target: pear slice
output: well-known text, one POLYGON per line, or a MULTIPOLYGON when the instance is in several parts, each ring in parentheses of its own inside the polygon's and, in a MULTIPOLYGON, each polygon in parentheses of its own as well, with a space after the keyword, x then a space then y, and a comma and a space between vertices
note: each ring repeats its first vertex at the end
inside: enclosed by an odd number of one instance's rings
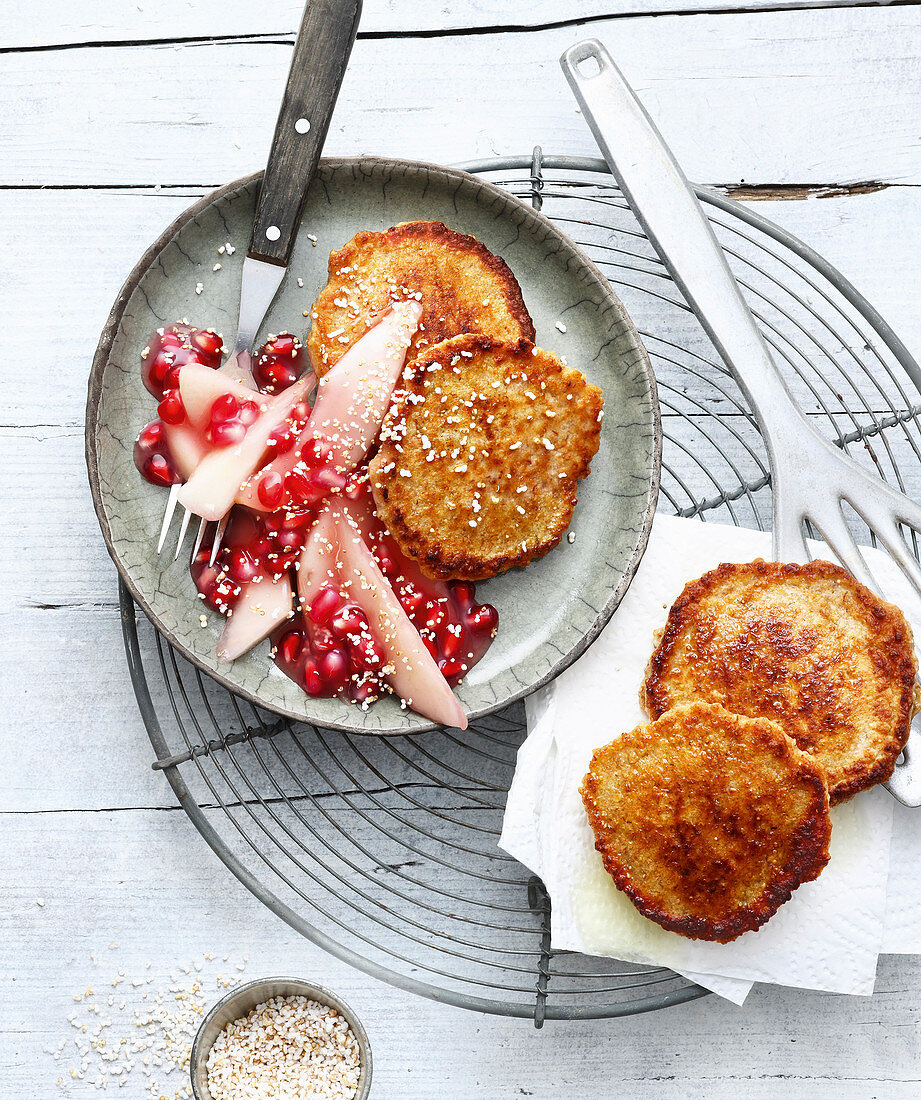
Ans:
POLYGON ((211 451, 203 459, 178 495, 179 503, 195 514, 207 520, 219 520, 229 510, 242 484, 258 466, 268 447, 269 439, 290 415, 294 407, 306 397, 311 385, 311 376, 305 376, 274 399, 251 425, 240 443, 211 451))
POLYGON ((262 412, 272 406, 273 398, 259 393, 231 376, 197 363, 189 363, 181 367, 179 373, 179 389, 187 419, 192 426, 202 431, 207 428, 213 403, 220 397, 230 394, 241 402, 250 400, 256 402, 262 412))
POLYGON ((289 615, 292 609, 293 592, 289 578, 287 572, 277 580, 267 577, 243 584, 241 594, 228 619, 218 643, 217 652, 218 660, 223 663, 230 662, 241 656, 262 640, 289 615))
POLYGON ((403 368, 410 343, 417 328, 422 311, 420 302, 399 302, 378 315, 373 324, 320 381, 311 417, 291 451, 278 456, 240 489, 236 501, 256 510, 267 510, 257 495, 260 477, 271 471, 284 476, 297 466, 303 447, 313 439, 324 442, 331 451, 326 466, 340 475, 347 475, 360 463, 375 440, 389 406, 393 390, 403 368))
POLYGON ((384 651, 387 662, 386 678, 398 697, 420 714, 446 726, 466 729, 468 722, 464 711, 364 542, 358 529, 335 501, 330 503, 330 512, 335 521, 339 554, 339 571, 344 591, 365 613, 372 632, 384 651))

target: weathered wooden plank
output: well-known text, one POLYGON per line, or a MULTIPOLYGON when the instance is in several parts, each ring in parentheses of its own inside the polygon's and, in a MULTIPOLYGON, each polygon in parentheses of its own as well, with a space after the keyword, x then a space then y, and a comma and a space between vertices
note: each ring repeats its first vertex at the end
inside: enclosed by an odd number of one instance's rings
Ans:
MULTIPOLYGON (((14 8, 4 22, 0 49, 39 48, 56 45, 239 36, 278 37, 295 34, 303 7, 302 0, 269 0, 256 6, 213 0, 160 0, 156 3, 112 5, 105 0, 88 0, 77 8, 61 4, 53 22, 35 20, 27 9, 14 8)), ((432 35, 453 33, 468 29, 533 28, 571 23, 575 29, 589 28, 602 14, 597 0, 534 0, 526 6, 511 6, 501 0, 455 0, 451 4, 431 5, 406 4, 400 0, 365 0, 360 33, 379 35, 432 35)), ((856 0, 764 0, 755 5, 736 0, 657 0, 652 4, 639 0, 624 0, 620 3, 603 5, 610 15, 658 15, 666 13, 702 11, 730 13, 752 7, 773 10, 801 7, 851 6, 856 0)))
MULTIPOLYGON (((350 1002, 366 1025, 374 1049, 376 1095, 426 1100, 437 1093, 453 1098, 486 1095, 504 1100, 528 1095, 549 1100, 591 1088, 594 1095, 673 1100, 738 1095, 764 1100, 780 1095, 809 1099, 826 1088, 849 1100, 875 1095, 903 1099, 915 1095, 921 1068, 916 1024, 916 991, 921 974, 921 960, 903 957, 882 959, 875 997, 851 998, 758 987, 741 1011, 713 997, 654 1015, 574 1024, 551 1022, 539 1033, 526 1021, 482 1016, 426 1001, 368 978, 302 939, 262 907, 216 860, 181 813, 132 812, 107 814, 4 815, 5 903, 0 913, 0 986, 4 1003, 16 1007, 0 1022, 0 1059, 9 1096, 59 1095, 53 1084, 63 1070, 73 1100, 98 1095, 92 1081, 70 1081, 74 1030, 66 1017, 80 1006, 72 997, 92 986, 107 1015, 118 1018, 117 1007, 105 1008, 108 992, 141 1008, 143 991, 169 987, 171 973, 210 952, 218 956, 202 968, 210 998, 216 999, 215 974, 241 974, 244 980, 271 973, 295 973, 331 986, 350 1002), (43 1048, 56 1046, 66 1038, 68 1051, 57 1063, 43 1048), (126 978, 114 989, 110 983, 120 969, 126 978)), ((133 1100, 148 1096, 136 1070, 119 1094, 133 1100)), ((116 1041, 126 1030, 114 1022, 106 1037, 116 1041)))
MULTIPOLYGON (((200 189, 125 190, 0 191, 0 207, 10 255, 25 255, 51 225, 65 227, 44 262, 6 265, 0 271, 0 288, 19 346, 28 349, 28 355, 15 370, 16 386, 8 387, 0 413, 0 425, 81 425, 83 418, 86 379, 96 342, 119 286, 148 244, 182 209, 203 193, 200 189)), ((918 241, 907 228, 921 223, 921 188, 892 188, 871 194, 814 200, 759 202, 754 208, 794 232, 835 263, 882 312, 891 326, 915 354, 921 356, 921 315, 917 309, 918 241)), ((666 312, 650 295, 624 293, 625 301, 642 331, 663 334, 666 312)), ((885 408, 866 379, 862 388, 873 409, 885 408)), ((680 382, 664 361, 656 365, 664 382, 680 382)), ((563 226, 579 240, 586 240, 586 226, 563 226)), ((607 268, 613 279, 633 278, 632 272, 607 268)), ((195 316, 192 302, 189 316, 205 325, 209 319, 195 316)))
MULTIPOLYGON (((874 10, 870 30, 863 8, 708 16, 615 19, 591 24, 591 32, 609 43, 692 179, 718 183, 838 183, 863 180, 906 183, 921 180, 921 156, 913 125, 921 75, 912 59, 921 47, 921 27, 911 6, 874 10)), ((5 121, 1 184, 218 183, 254 169, 264 162, 290 55, 288 43, 261 42, 15 53, 4 55, 0 115, 5 121)), ((389 40, 365 39, 356 45, 326 146, 330 153, 368 152, 449 162, 469 157, 525 151, 539 141, 547 150, 594 154, 592 138, 576 112, 556 60, 579 33, 565 26, 538 32, 389 40)))

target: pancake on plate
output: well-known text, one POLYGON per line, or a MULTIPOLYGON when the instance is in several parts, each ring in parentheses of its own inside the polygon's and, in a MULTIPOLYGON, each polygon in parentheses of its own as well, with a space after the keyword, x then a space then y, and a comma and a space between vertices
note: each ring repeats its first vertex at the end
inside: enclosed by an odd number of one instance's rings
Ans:
POLYGON ((480 580, 541 557, 559 542, 570 522, 576 502, 578 480, 586 476, 599 445, 603 400, 601 390, 555 356, 524 341, 508 343, 480 334, 466 334, 432 347, 408 365, 382 431, 380 449, 368 467, 377 512, 404 553, 416 560, 424 573, 435 578, 480 580))
POLYGON ((831 827, 827 786, 821 768, 771 720, 743 718, 718 706, 696 703, 672 708, 655 722, 640 726, 595 752, 580 790, 600 855, 609 874, 642 914, 667 929, 690 938, 727 942, 764 924, 802 883, 816 879, 828 861, 831 827))
POLYGON ((536 334, 518 283, 507 264, 474 237, 453 231, 439 222, 405 222, 384 232, 361 231, 341 249, 330 254, 328 282, 311 310, 312 326, 306 345, 317 377, 324 375, 366 329, 371 317, 390 303, 412 297, 421 302, 424 312, 407 356, 411 359, 425 348, 465 332, 481 332, 512 343, 522 339, 533 341, 536 334))
POLYGON ((911 630, 899 609, 877 597, 840 566, 822 560, 803 565, 758 561, 745 564, 724 564, 687 585, 669 613, 667 624, 648 665, 643 695, 646 710, 654 720, 675 705, 695 701, 718 703, 741 715, 774 719, 826 772, 832 805, 889 778, 908 736, 912 718, 918 708, 915 685, 917 669, 911 630))

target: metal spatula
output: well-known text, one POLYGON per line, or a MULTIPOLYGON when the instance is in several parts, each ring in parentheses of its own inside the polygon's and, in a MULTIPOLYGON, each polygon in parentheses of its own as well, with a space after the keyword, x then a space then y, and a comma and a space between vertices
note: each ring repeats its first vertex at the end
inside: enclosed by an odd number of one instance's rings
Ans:
MULTIPOLYGON (((609 167, 638 220, 741 389, 758 421, 771 464, 773 495, 773 553, 777 561, 808 562, 804 528, 807 519, 853 576, 875 591, 879 590, 848 528, 841 506, 846 501, 863 519, 921 596, 921 568, 906 544, 899 524, 921 531, 921 507, 874 476, 819 434, 796 402, 774 362, 696 196, 654 124, 601 42, 592 39, 573 46, 561 57, 561 65, 609 167)), ((914 728, 887 789, 904 805, 921 806, 921 746, 914 728)))

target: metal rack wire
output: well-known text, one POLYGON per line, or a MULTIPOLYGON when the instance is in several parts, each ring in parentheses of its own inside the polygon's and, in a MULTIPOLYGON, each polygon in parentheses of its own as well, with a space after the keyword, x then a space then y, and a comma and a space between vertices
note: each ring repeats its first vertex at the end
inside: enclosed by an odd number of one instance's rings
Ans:
MULTIPOLYGON (((132 681, 157 760, 190 818, 217 855, 258 898, 307 938, 370 974, 436 1000, 472 1009, 535 1019, 615 1017, 680 1004, 706 991, 669 971, 550 951, 551 906, 541 883, 496 847, 506 795, 525 728, 521 703, 477 723, 461 737, 450 731, 384 739, 343 734, 281 720, 236 698, 183 661, 142 618, 122 584, 122 622, 132 681)), ((764 529, 770 526, 770 476, 758 429, 741 396, 599 160, 544 156, 538 148, 532 156, 463 164, 529 201, 562 226, 606 273, 639 327, 656 369, 665 438, 660 511, 764 529)), ((910 493, 921 477, 921 370, 882 319, 840 274, 798 240, 730 200, 701 191, 706 209, 753 310, 796 395, 833 441, 910 493)))

